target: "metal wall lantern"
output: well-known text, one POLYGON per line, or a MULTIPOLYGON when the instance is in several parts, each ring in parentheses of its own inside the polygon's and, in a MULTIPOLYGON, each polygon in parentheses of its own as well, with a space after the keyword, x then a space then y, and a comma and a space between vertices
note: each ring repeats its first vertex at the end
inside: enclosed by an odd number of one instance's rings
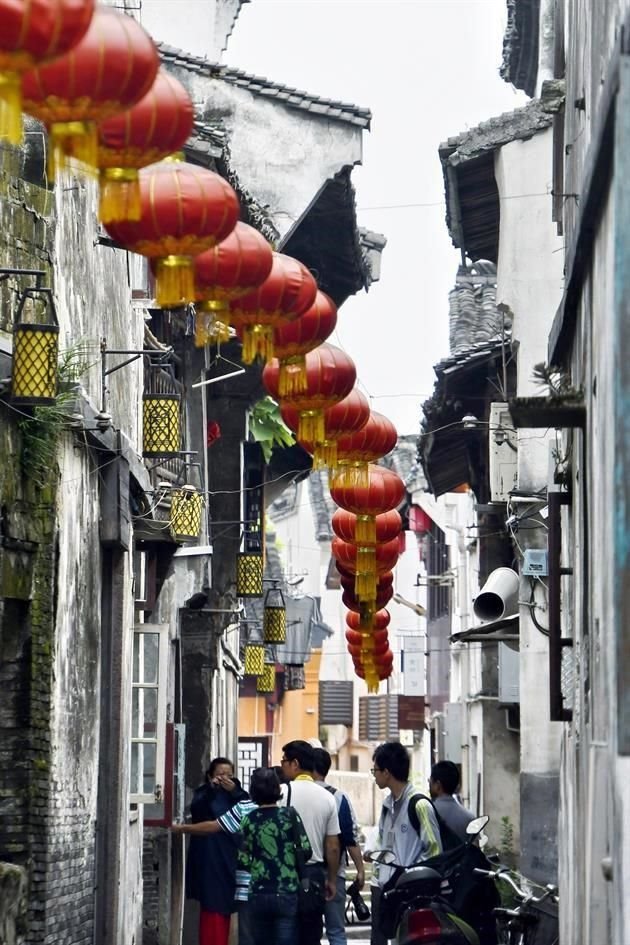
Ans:
POLYGON ((24 407, 49 406, 56 403, 58 375, 59 329, 52 289, 41 285, 41 281, 45 274, 43 270, 9 269, 1 268, 0 273, 0 282, 12 275, 34 277, 36 286, 27 288, 21 292, 13 333, 13 349, 11 399, 13 403, 24 407), (43 301, 48 317, 44 322, 25 321, 25 312, 28 302, 43 301))
POLYGON ((247 643, 244 648, 244 671, 245 675, 261 676, 264 672, 265 668, 265 647, 259 643, 247 643))
POLYGON ((238 552, 236 559, 236 594, 240 597, 263 597, 264 554, 256 552, 238 552))
POLYGON ((263 614, 263 638, 265 643, 286 643, 286 638, 287 621, 286 614, 286 605, 284 597, 281 590, 277 585, 268 590, 265 596, 263 614))
POLYGON ((149 458, 154 457, 173 458, 179 455, 181 448, 181 431, 180 398, 178 394, 158 393, 143 394, 143 455, 149 458))
POLYGON ((192 485, 184 485, 172 493, 171 503, 170 524, 171 534, 176 542, 197 541, 200 535, 203 505, 203 495, 192 485))
POLYGON ((258 693, 272 693, 275 691, 276 683, 276 676, 275 663, 265 663, 263 673, 257 677, 256 689, 258 693))

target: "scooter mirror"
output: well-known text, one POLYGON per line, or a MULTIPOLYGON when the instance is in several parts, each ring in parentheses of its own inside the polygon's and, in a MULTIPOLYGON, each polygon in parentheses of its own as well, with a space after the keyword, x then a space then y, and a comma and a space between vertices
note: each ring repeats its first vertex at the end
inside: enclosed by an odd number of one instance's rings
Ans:
POLYGON ((393 863, 395 860, 395 854, 390 850, 373 851, 370 858, 374 862, 385 865, 393 863))
POLYGON ((475 836, 480 833, 489 821, 489 818, 486 814, 470 821, 466 828, 466 832, 468 835, 475 836))

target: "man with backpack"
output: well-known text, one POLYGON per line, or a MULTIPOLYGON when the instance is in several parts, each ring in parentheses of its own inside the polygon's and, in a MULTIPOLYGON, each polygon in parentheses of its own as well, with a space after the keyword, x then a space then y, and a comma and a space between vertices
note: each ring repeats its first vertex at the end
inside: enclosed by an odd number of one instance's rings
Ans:
POLYGON ((463 806, 454 796, 460 781, 459 770, 453 762, 446 760, 442 760, 433 765, 429 781, 430 794, 434 807, 442 821, 456 834, 462 843, 467 840, 466 828, 469 822, 474 819, 475 815, 463 806))
MULTIPOLYGON (((399 866, 409 866, 439 854, 443 847, 437 815, 430 798, 418 793, 409 779, 410 759, 406 748, 399 742, 385 742, 374 751, 372 773, 379 789, 389 788, 389 794, 384 800, 378 827, 377 850, 392 850, 395 862, 399 866)), ((371 945, 387 945, 387 939, 379 929, 379 910, 381 897, 386 884, 396 876, 396 869, 379 863, 375 868, 372 888, 372 918, 371 945)))
POLYGON ((356 866, 358 891, 363 887, 365 880, 363 859, 358 839, 358 827, 350 800, 344 792, 326 783, 325 779, 331 767, 331 756, 324 748, 315 748, 313 777, 316 783, 333 795, 337 807, 340 829, 339 839, 340 843, 340 863, 337 876, 337 890, 334 899, 328 901, 325 906, 325 922, 326 932, 330 945, 346 945, 347 939, 345 928, 345 905, 346 893, 345 870, 348 854, 356 866))

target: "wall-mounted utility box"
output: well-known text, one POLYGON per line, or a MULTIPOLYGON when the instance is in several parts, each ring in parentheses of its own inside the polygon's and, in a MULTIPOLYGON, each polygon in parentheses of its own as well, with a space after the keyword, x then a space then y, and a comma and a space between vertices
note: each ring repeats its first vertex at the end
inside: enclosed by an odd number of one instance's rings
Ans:
POLYGON ((517 437, 507 403, 501 402, 493 402, 490 406, 489 431, 488 435, 490 498, 492 502, 508 502, 509 494, 517 486, 517 437))
POLYGON ((547 550, 535 549, 526 549, 524 552, 524 559, 521 573, 526 576, 541 577, 548 575, 548 554, 547 550))

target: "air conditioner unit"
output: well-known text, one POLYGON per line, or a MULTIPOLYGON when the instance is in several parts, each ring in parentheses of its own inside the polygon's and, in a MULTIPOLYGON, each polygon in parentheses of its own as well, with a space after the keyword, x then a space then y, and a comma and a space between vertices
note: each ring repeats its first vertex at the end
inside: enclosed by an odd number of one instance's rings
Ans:
POLYGON ((516 487, 518 471, 517 460, 517 435, 513 425, 507 403, 495 402, 490 405, 489 433, 488 437, 489 451, 489 472, 490 498, 492 502, 507 502, 510 492, 516 487))

